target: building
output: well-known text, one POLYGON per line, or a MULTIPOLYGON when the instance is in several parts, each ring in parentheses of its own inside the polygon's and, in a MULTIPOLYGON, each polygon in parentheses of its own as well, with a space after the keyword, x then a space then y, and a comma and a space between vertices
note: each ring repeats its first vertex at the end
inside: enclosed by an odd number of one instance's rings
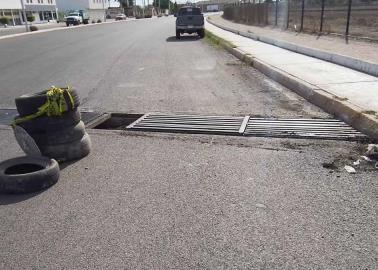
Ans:
MULTIPOLYGON (((32 15, 36 18, 35 19, 34 23, 41 23, 48 22, 53 20, 57 20, 57 11, 56 0, 23 0, 25 5, 26 14, 28 15, 32 15)), ((20 0, 15 0, 18 1, 20 0)))
POLYGON ((65 12, 66 13, 73 10, 86 10, 89 15, 91 20, 97 20, 99 19, 104 20, 105 14, 106 9, 110 6, 110 1, 106 0, 56 0, 59 11, 65 12))
MULTIPOLYGON (((56 5, 55 0, 23 0, 24 2, 25 10, 27 15, 34 15, 35 19, 34 23, 42 23, 57 19, 57 9, 56 5)), ((19 25, 24 23, 24 19, 22 13, 21 0, 0 0, 0 16, 5 16, 11 18, 11 25, 19 25)))
POLYGON ((10 18, 11 20, 11 24, 13 25, 17 25, 22 24, 22 19, 21 10, 22 10, 21 6, 21 2, 18 0, 1 0, 0 3, 0 16, 4 16, 10 18))

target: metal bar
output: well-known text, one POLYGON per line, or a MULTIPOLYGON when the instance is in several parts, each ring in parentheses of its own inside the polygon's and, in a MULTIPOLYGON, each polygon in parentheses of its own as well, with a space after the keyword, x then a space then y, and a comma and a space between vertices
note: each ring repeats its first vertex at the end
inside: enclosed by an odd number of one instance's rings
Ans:
POLYGON ((324 16, 325 0, 322 0, 321 3, 321 11, 320 26, 320 35, 323 31, 323 26, 324 16))
POLYGON ((300 32, 304 31, 303 30, 304 15, 305 5, 305 0, 302 0, 302 4, 301 17, 301 21, 300 32))
POLYGON ((131 128, 135 125, 136 125, 142 121, 144 119, 150 115, 148 113, 144 115, 132 123, 128 126, 127 125, 126 129, 130 129, 131 128))
POLYGON ((287 16, 286 25, 286 29, 290 28, 289 27, 290 12, 290 0, 287 0, 287 16))
POLYGON ((279 25, 278 24, 278 0, 275 0, 275 26, 279 25))
POLYGON ((245 116, 243 121, 241 125, 240 126, 239 133, 242 133, 240 134, 244 133, 245 129, 246 130, 249 120, 250 116, 245 116))
POLYGON ((348 43, 349 39, 349 32, 350 20, 351 14, 352 0, 348 0, 348 11, 347 15, 346 30, 345 35, 346 43, 348 43))

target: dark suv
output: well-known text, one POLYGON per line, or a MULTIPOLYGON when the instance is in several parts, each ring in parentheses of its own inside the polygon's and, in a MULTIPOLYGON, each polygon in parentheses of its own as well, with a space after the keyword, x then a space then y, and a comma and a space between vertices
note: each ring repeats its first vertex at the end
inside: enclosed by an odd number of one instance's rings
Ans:
POLYGON ((200 8, 196 7, 189 6, 185 6, 185 7, 180 8, 176 16, 177 17, 176 22, 176 38, 178 38, 179 39, 181 34, 186 33, 192 34, 193 33, 197 33, 202 39, 205 35, 204 26, 204 17, 202 13, 201 12, 200 8))

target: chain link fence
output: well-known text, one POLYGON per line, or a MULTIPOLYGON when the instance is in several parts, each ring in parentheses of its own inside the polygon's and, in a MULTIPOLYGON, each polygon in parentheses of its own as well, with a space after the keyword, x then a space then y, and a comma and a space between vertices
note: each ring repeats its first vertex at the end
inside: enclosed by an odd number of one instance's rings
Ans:
POLYGON ((251 25, 264 26, 271 25, 285 29, 289 29, 300 32, 304 32, 320 34, 333 34, 342 35, 347 38, 350 36, 368 39, 378 41, 378 0, 298 0, 268 1, 255 0, 248 2, 240 2, 233 4, 225 5, 223 18, 237 22, 251 25))

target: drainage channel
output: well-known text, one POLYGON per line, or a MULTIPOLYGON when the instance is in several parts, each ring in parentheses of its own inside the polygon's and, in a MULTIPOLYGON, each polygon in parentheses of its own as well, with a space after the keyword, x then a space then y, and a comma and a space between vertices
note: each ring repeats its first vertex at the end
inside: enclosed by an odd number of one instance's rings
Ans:
POLYGON ((145 115, 126 127, 127 130, 156 132, 189 133, 213 134, 239 136, 258 137, 296 138, 315 139, 344 140, 351 141, 369 141, 368 137, 345 123, 335 119, 284 119, 262 118, 253 118, 249 116, 219 116, 181 115, 173 115, 165 114, 151 113, 145 115))
MULTIPOLYGON (((197 134, 222 135, 254 137, 300 138, 305 139, 321 139, 334 140, 357 141, 366 142, 371 140, 368 137, 345 123, 335 119, 305 119, 301 118, 295 119, 281 118, 258 118, 247 116, 212 116, 181 114, 169 114, 157 113, 139 114, 109 113, 81 110, 82 120, 88 128, 139 131, 176 133, 197 134)), ((16 109, 0 109, 0 125, 9 125, 17 113, 16 109)))

